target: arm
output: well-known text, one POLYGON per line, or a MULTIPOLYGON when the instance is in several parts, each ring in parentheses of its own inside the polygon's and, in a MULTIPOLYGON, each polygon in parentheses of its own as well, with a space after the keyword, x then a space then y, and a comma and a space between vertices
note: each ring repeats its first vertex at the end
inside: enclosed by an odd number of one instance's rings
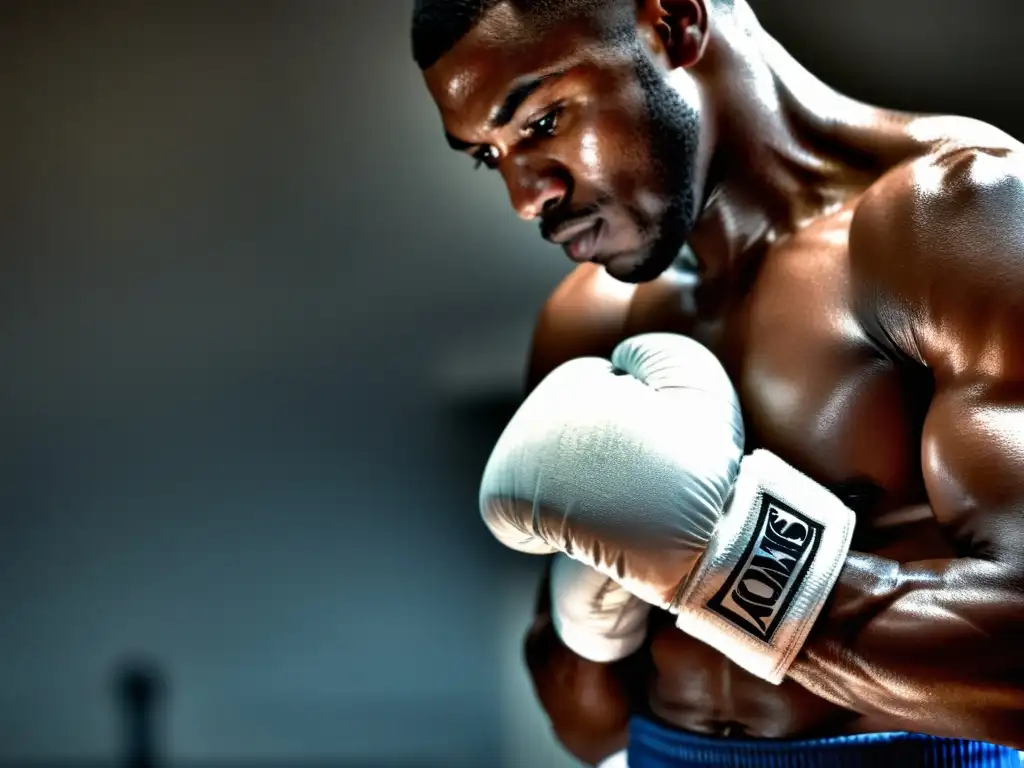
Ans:
POLYGON ((524 656, 537 698, 548 717, 555 735, 568 752, 588 765, 595 765, 626 746, 629 719, 634 709, 635 700, 645 679, 641 654, 634 654, 622 660, 610 663, 596 663, 576 654, 561 641, 554 627, 551 612, 550 559, 539 588, 534 619, 525 637, 524 656))
POLYGON ((921 467, 933 512, 959 557, 906 563, 851 553, 828 605, 788 676, 820 696, 862 713, 880 715, 910 730, 1024 746, 1024 656, 1019 645, 1024 626, 1024 391, 1024 177, 1016 160, 973 150, 960 150, 928 165, 908 166, 893 173, 861 204, 850 235, 855 291, 868 326, 879 340, 931 369, 936 389, 922 430, 921 467))
MULTIPOLYGON (((524 638, 524 657, 536 695, 551 724, 553 732, 567 751, 586 764, 595 765, 626 746, 629 719, 646 680, 640 653, 612 663, 594 662, 572 651, 558 636, 552 616, 551 573, 554 558, 549 559, 539 586, 534 618, 524 638)), ((546 302, 540 313, 533 338, 527 378, 527 391, 531 391, 552 370, 572 358, 589 355, 607 355, 621 337, 634 286, 612 284, 591 265, 583 265, 572 272, 546 302)))

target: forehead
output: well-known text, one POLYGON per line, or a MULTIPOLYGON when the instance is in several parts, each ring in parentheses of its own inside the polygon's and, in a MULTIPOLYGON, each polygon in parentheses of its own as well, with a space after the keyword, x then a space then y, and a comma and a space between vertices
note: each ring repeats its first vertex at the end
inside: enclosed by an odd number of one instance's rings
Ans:
POLYGON ((591 55, 601 41, 602 19, 593 13, 541 23, 518 12, 507 3, 502 3, 489 11, 473 29, 423 75, 446 124, 468 121, 483 121, 488 117, 487 113, 518 80, 570 68, 591 55))

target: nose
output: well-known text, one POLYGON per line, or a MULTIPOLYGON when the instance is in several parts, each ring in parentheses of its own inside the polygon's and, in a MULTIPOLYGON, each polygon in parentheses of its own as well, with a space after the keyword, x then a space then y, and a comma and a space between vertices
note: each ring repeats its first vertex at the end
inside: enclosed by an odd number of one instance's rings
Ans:
POLYGON ((517 156, 512 158, 505 175, 512 206, 519 216, 525 220, 531 220, 536 218, 563 201, 568 193, 568 181, 550 164, 539 170, 529 157, 517 156))

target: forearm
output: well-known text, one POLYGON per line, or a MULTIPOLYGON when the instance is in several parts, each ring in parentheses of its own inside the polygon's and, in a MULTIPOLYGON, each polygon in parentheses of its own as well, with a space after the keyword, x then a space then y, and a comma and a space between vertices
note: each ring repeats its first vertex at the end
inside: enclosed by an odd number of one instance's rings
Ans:
POLYGON ((1024 624, 1024 584, 1013 577, 1010 569, 995 562, 969 558, 901 563, 876 556, 852 553, 805 647, 789 671, 789 677, 824 698, 863 714, 882 716, 905 729, 934 734, 977 739, 1024 748, 1024 654, 1018 649, 1024 624))
POLYGON ((538 617, 526 636, 525 658, 537 698, 549 720, 553 732, 565 749, 586 764, 595 765, 627 745, 629 719, 632 712, 632 698, 629 692, 632 660, 609 663, 596 663, 580 657, 569 649, 559 640, 551 622, 538 617))
POLYGON ((538 590, 534 619, 525 637, 524 657, 537 698, 549 720, 554 733, 566 750, 585 763, 595 765, 626 746, 628 723, 642 678, 638 655, 612 663, 600 663, 588 660, 569 649, 558 636, 551 614, 551 566, 554 560, 549 560, 538 590))

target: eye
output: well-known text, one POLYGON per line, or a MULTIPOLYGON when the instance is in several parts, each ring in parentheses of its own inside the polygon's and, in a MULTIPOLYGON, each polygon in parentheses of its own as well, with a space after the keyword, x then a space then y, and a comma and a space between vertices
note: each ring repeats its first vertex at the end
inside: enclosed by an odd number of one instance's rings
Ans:
POLYGON ((561 112, 561 107, 550 111, 537 120, 528 125, 527 131, 531 138, 540 138, 549 137, 553 135, 557 127, 558 119, 561 112))
POLYGON ((485 146, 476 151, 473 156, 475 161, 474 169, 478 169, 482 166, 492 169, 497 168, 498 158, 497 150, 493 147, 489 146, 485 146))

